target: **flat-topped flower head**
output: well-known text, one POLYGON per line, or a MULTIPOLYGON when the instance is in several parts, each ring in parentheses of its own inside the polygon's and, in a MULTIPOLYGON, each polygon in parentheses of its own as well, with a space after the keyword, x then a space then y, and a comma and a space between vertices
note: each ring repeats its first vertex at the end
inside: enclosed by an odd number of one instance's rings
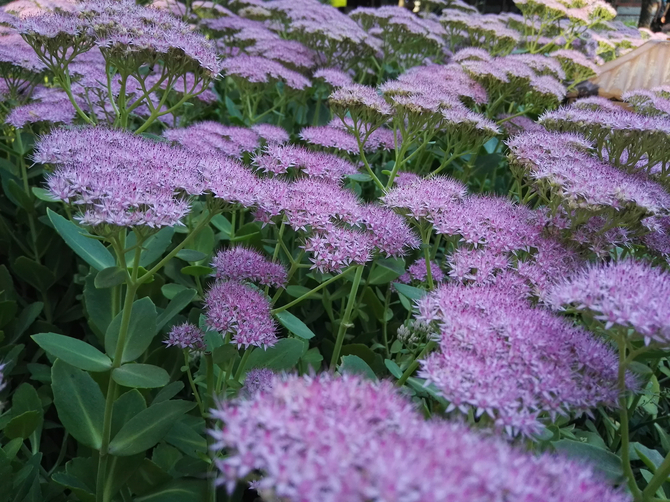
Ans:
POLYGON ((250 128, 263 140, 268 144, 283 144, 288 142, 290 138, 289 133, 284 129, 282 127, 270 124, 255 124, 250 128))
POLYGON ((497 500, 520 502, 535 500, 546 502, 626 502, 630 497, 613 489, 587 465, 550 454, 536 456, 501 439, 477 434, 462 424, 436 420, 425 421, 410 402, 387 381, 378 382, 347 374, 339 378, 325 372, 317 376, 274 375, 257 391, 243 393, 238 399, 222 401, 211 412, 221 423, 209 431, 214 440, 213 450, 225 450, 226 455, 215 460, 220 484, 225 484, 230 492, 252 472, 263 473, 253 483, 254 488, 289 502, 312 500, 323 502, 409 501, 414 500, 430 501, 443 500, 482 502, 497 500))
POLYGON ((208 326, 225 336, 229 333, 232 337, 232 342, 239 347, 247 348, 251 346, 266 348, 274 345, 277 341, 277 330, 276 325, 270 313, 270 300, 263 292, 249 285, 235 281, 217 281, 205 295, 205 312, 208 326))
POLYGON ((544 413, 552 418, 572 411, 581 413, 601 405, 616 406, 619 393, 617 386, 617 358, 611 347, 549 311, 531 307, 530 303, 495 286, 474 286, 444 285, 418 302, 420 322, 436 322, 440 332, 440 351, 430 355, 423 361, 420 375, 435 385, 450 404, 450 410, 457 409, 464 412, 471 408, 479 415, 486 413, 493 419, 495 426, 511 435, 531 435, 539 430, 544 413))
POLYGON ((215 277, 222 280, 247 281, 266 286, 283 287, 287 280, 287 273, 284 267, 278 263, 274 263, 257 251, 244 247, 239 246, 219 251, 214 257, 211 265, 215 272, 215 277))
POLYGON ((453 57, 453 61, 459 63, 463 61, 469 60, 482 61, 491 61, 493 58, 488 51, 482 48, 476 47, 467 47, 456 52, 453 57))
POLYGON ((291 169, 299 170, 311 178, 318 178, 338 182, 344 177, 358 172, 358 168, 351 162, 334 154, 314 151, 295 145, 267 145, 262 152, 254 157, 253 164, 260 170, 277 174, 285 174, 291 169))
POLYGON ((356 138, 345 130, 327 125, 328 126, 316 126, 303 128, 300 133, 300 139, 310 144, 342 151, 349 153, 358 153, 359 147, 356 138))
POLYGON ((579 311, 585 310, 593 313, 597 319, 604 323, 606 329, 617 327, 620 333, 633 328, 637 337, 643 338, 646 344, 653 343, 664 345, 670 344, 670 276, 666 271, 643 262, 630 260, 592 265, 556 285, 550 292, 546 301, 556 309, 573 308, 579 311))
POLYGON ((670 208, 670 197, 661 185, 643 176, 630 175, 584 152, 590 145, 584 138, 570 133, 530 132, 515 136, 508 141, 514 163, 522 168, 531 180, 551 189, 552 193, 564 200, 570 208, 594 209, 610 207, 620 211, 631 205, 651 215, 667 213, 670 208))
MULTIPOLYGON (((46 122, 54 124, 71 124, 74 120, 77 113, 66 93, 56 88, 43 89, 50 92, 43 92, 41 97, 45 99, 39 99, 13 108, 5 120, 6 123, 17 128, 23 128, 27 125, 42 122, 46 122)), ((82 100, 77 100, 80 107, 86 108, 86 103, 82 100)))
POLYGON ((339 273, 352 264, 362 265, 371 260, 374 247, 371 237, 367 232, 331 226, 324 230, 319 230, 307 238, 303 247, 313 264, 311 268, 316 269, 322 273, 339 273))
POLYGON ((241 390, 241 395, 248 398, 255 396, 257 393, 262 392, 270 391, 274 384, 275 373, 271 370, 267 368, 254 368, 246 373, 243 387, 241 390))
POLYGON ((363 116, 370 122, 383 122, 392 115, 393 112, 391 107, 373 87, 366 86, 358 84, 351 84, 334 90, 329 99, 330 105, 344 114, 347 110, 363 116))
POLYGON ((158 227, 178 225, 189 210, 189 201, 179 193, 198 195, 203 190, 198 157, 181 148, 155 142, 126 132, 95 127, 53 131, 40 139, 36 146, 34 157, 35 162, 52 164, 57 168, 48 178, 48 187, 53 196, 69 204, 74 204, 81 212, 80 220, 87 225, 95 226, 103 224, 122 226, 140 226, 158 227))
POLYGON ((311 83, 308 79, 299 73, 284 66, 280 63, 264 57, 259 56, 239 55, 225 59, 222 64, 223 74, 234 77, 239 80, 255 84, 265 84, 278 82, 282 82, 288 87, 294 90, 303 90, 309 87, 311 83))
POLYGON ((521 61, 535 71, 539 75, 549 75, 561 80, 565 80, 566 75, 559 61, 553 58, 539 54, 533 54, 527 53, 525 54, 514 54, 507 56, 507 59, 521 61))
POLYGON ((313 77, 316 80, 321 80, 335 88, 348 86, 354 84, 353 78, 347 73, 337 68, 321 68, 314 72, 313 77))
POLYGON ((406 211, 412 218, 419 219, 426 218, 431 220, 443 210, 448 210, 450 205, 464 197, 466 192, 466 187, 460 182, 444 176, 435 176, 437 177, 419 179, 410 184, 399 186, 390 190, 382 199, 383 203, 389 207, 406 211))
MULTIPOLYGON (((415 282, 422 283, 427 280, 427 269, 426 260, 422 258, 416 261, 408 267, 407 271, 398 278, 398 281, 405 284, 410 284, 415 282)), ((446 277, 439 265, 434 261, 430 261, 430 266, 431 276, 434 283, 441 283, 446 277)))
POLYGON ((186 128, 168 129, 162 134, 166 139, 176 142, 188 149, 198 152, 220 152, 230 157, 237 158, 241 157, 244 152, 254 152, 260 145, 260 138, 258 133, 249 128, 236 126, 228 126, 212 121, 202 121, 194 124, 186 128))
POLYGON ((187 323, 179 325, 175 325, 170 331, 168 335, 168 339, 163 342, 169 347, 174 346, 182 349, 186 349, 195 353, 203 353, 206 349, 206 344, 204 338, 205 335, 203 331, 193 324, 187 323))
POLYGON ((405 255, 409 250, 418 248, 420 245, 420 241, 405 219, 391 209, 374 204, 367 204, 361 210, 361 220, 360 225, 369 232, 372 243, 378 252, 387 257, 400 257, 405 255))

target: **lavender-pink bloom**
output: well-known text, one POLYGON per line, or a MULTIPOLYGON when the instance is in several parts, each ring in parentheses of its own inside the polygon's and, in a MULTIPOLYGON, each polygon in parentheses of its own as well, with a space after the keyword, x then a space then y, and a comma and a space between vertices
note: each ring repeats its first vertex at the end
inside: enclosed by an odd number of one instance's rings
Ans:
POLYGON ((447 208, 451 203, 464 197, 467 190, 462 183, 443 176, 430 178, 420 179, 411 184, 391 189, 381 200, 389 207, 406 210, 410 216, 416 219, 426 218, 430 220, 441 211, 447 208))
MULTIPOLYGON (((399 277, 398 281, 405 284, 409 284, 413 282, 422 282, 426 281, 427 275, 427 271, 426 260, 422 258, 416 261, 411 265, 409 267, 406 272, 399 277)), ((434 261, 430 261, 431 276, 435 284, 436 283, 440 283, 445 279, 445 275, 439 265, 434 261)))
POLYGON ((196 353, 203 352, 206 350, 206 346, 204 338, 204 332, 195 325, 189 323, 185 323, 180 325, 176 325, 169 331, 168 339, 163 342, 169 347, 173 345, 182 349, 187 349, 196 353))
POLYGON ((281 264, 272 262, 267 258, 255 250, 238 246, 219 251, 213 258, 212 265, 215 271, 215 277, 218 279, 238 281, 247 281, 254 282, 266 286, 282 287, 286 284, 287 278, 287 273, 285 269, 281 264))
POLYGON ((189 210, 189 202, 178 194, 179 189, 194 195, 201 194, 203 189, 198 157, 190 154, 185 150, 145 139, 126 132, 96 127, 65 130, 57 130, 40 139, 36 146, 34 157, 36 162, 53 164, 58 167, 48 178, 49 189, 55 197, 65 202, 79 206, 82 212, 81 221, 85 224, 94 226, 104 224, 123 226, 145 225, 151 227, 173 226, 179 223, 189 210))
POLYGON ((652 342, 665 345, 670 343, 670 275, 664 270, 639 261, 628 260, 600 265, 593 265, 556 285, 548 295, 547 302, 558 309, 571 306, 579 310, 588 310, 594 313, 596 318, 604 323, 606 329, 616 326, 626 329, 632 328, 648 344, 652 342))
POLYGON ((196 123, 184 129, 167 129, 163 134, 169 141, 174 141, 191 150, 203 152, 204 151, 220 152, 228 156, 236 158, 241 157, 244 152, 254 152, 259 146, 259 134, 249 128, 234 126, 228 126, 212 121, 205 121, 196 123))
POLYGON ((313 78, 322 80, 334 87, 344 87, 354 83, 352 77, 348 74, 336 68, 320 68, 313 74, 313 78))
POLYGON ((630 497, 611 488, 587 466, 553 455, 545 454, 538 457, 514 447, 502 440, 475 434, 462 424, 439 421, 425 421, 410 403, 387 382, 379 383, 349 375, 338 378, 327 373, 314 377, 275 375, 263 391, 231 401, 223 401, 211 413, 223 423, 209 432, 215 439, 214 449, 226 449, 226 456, 215 461, 220 473, 219 482, 232 491, 237 483, 253 472, 262 473, 253 486, 261 492, 291 502, 310 500, 325 502, 451 501, 486 502, 503 499, 509 502, 537 501, 550 502, 626 502, 630 497))
POLYGON ((257 56, 240 55, 228 58, 222 63, 224 74, 236 77, 244 81, 255 83, 273 83, 279 81, 283 82, 288 87, 295 90, 303 90, 311 85, 310 81, 305 77, 295 71, 289 69, 277 62, 263 57, 257 56))
POLYGON ((248 398, 252 398, 258 393, 271 391, 274 384, 275 373, 271 370, 267 368, 254 368, 246 373, 243 387, 240 394, 248 398))
POLYGON ((205 303, 207 322, 208 326, 224 335, 231 334, 233 343, 246 348, 253 346, 266 348, 274 345, 277 340, 276 325, 270 313, 270 300, 264 293, 246 284, 234 281, 221 281, 215 283, 206 294, 205 303))
POLYGON ((369 235, 363 232, 331 226, 325 230, 318 231, 306 239, 304 247, 305 251, 311 254, 310 259, 313 264, 311 268, 316 269, 323 273, 330 272, 340 273, 348 266, 354 264, 363 265, 372 259, 372 252, 374 245, 369 235))
POLYGON ((377 92, 374 88, 358 84, 352 84, 337 89, 330 95, 329 102, 331 105, 344 110, 350 109, 368 113, 380 119, 392 116, 392 109, 377 92))
POLYGON ((546 310, 531 307, 528 302, 493 286, 467 286, 445 285, 419 301, 419 321, 436 322, 441 332, 440 351, 429 355, 422 363, 421 376, 434 383, 450 404, 450 408, 465 411, 472 407, 478 415, 486 413, 493 419, 495 426, 511 434, 530 435, 539 430, 543 412, 553 417, 574 411, 583 412, 601 405, 616 406, 619 393, 617 386, 618 360, 612 349, 583 330, 546 310))
POLYGON ((283 144, 288 142, 290 138, 289 133, 281 127, 270 124, 255 124, 250 128, 255 132, 268 144, 283 144))
POLYGON ((374 246, 379 252, 387 257, 400 257, 405 255, 410 250, 420 247, 420 241, 415 233, 410 227, 404 218, 390 209, 373 204, 368 204, 362 208, 361 215, 361 224, 370 234, 371 241, 374 246))
POLYGON ((66 94, 63 92, 60 99, 46 102, 34 102, 15 107, 6 118, 4 122, 17 128, 22 128, 29 124, 41 122, 47 122, 55 124, 71 124, 76 116, 76 111, 66 94))
POLYGON ((358 168, 349 161, 333 154, 322 152, 315 152, 296 145, 268 145, 261 154, 255 156, 253 160, 254 165, 260 170, 277 174, 287 173, 289 169, 293 168, 301 170, 310 177, 338 181, 345 176, 358 172, 358 168))
POLYGON ((304 141, 311 144, 343 151, 349 153, 357 153, 359 150, 358 143, 355 137, 344 130, 329 126, 304 127, 300 133, 300 138, 304 141))

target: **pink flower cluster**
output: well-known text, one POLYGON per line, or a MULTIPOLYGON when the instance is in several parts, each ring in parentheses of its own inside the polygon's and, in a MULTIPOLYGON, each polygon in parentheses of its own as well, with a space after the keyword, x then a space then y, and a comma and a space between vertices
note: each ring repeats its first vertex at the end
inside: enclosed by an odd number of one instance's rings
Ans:
POLYGON ((225 336, 230 334, 234 343, 239 347, 247 348, 253 346, 266 348, 274 345, 277 341, 277 326, 270 313, 270 300, 263 292, 248 284, 235 281, 216 281, 206 294, 205 299, 205 313, 208 326, 225 336))
POLYGON ((404 500, 488 502, 492 500, 560 502, 628 501, 626 495, 609 487, 591 468, 559 456, 547 454, 536 456, 522 451, 501 440, 476 434, 462 424, 439 421, 427 421, 387 382, 376 383, 356 376, 335 377, 325 374, 315 377, 276 375, 260 390, 233 401, 224 401, 211 413, 224 424, 210 431, 216 449, 226 449, 226 456, 215 461, 220 474, 219 481, 232 491, 237 483, 256 471, 262 476, 252 486, 261 493, 287 501, 318 500, 324 502, 346 501, 352 502, 404 500))
POLYGON ((615 327, 626 329, 632 328, 638 337, 642 337, 647 345, 652 342, 663 345, 670 345, 670 274, 664 270, 639 261, 629 260, 592 265, 555 285, 545 300, 556 309, 570 308, 592 312, 598 320, 604 323, 606 330, 615 327))
POLYGON ((211 265, 215 272, 216 280, 248 281, 266 286, 283 287, 287 281, 287 272, 282 265, 271 261, 257 251, 239 246, 219 251, 214 257, 211 265))
POLYGON ((258 169, 266 173, 285 174, 292 169, 299 170, 311 178, 318 178, 338 182, 344 177, 358 172, 357 166, 342 157, 329 153, 312 151, 300 146, 274 144, 266 147, 253 158, 253 165, 258 169))
POLYGON ((444 285, 419 301, 419 321, 437 323, 441 334, 439 352, 431 354, 423 361, 420 375, 435 385, 450 403, 450 408, 465 412, 472 407, 478 416, 487 413, 497 428, 504 429, 510 435, 522 434, 528 436, 540 431, 543 416, 565 415, 572 411, 582 413, 600 405, 615 406, 619 394, 617 388, 617 356, 608 345, 595 339, 588 333, 546 310, 531 307, 530 303, 494 286, 479 286, 444 285))

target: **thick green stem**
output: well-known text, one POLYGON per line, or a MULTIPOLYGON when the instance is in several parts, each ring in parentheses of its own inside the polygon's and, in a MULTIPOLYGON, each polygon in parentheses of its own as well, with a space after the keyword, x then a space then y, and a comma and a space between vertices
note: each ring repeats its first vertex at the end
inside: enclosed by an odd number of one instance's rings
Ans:
POLYGON ((194 380, 192 374, 190 367, 190 361, 188 348, 183 350, 184 356, 185 366, 187 375, 192 391, 201 413, 204 417, 204 411, 205 411, 203 403, 201 399, 194 380))
POLYGON ((335 368, 342 348, 346 332, 349 326, 349 322, 354 305, 356 303, 357 293, 361 280, 364 267, 363 265, 356 265, 357 269, 354 278, 345 309, 344 315, 341 320, 335 345, 331 359, 330 365, 331 371, 335 368))
POLYGON ((333 282, 339 279, 352 270, 354 266, 349 267, 339 274, 325 281, 319 285, 303 295, 289 303, 285 305, 272 310, 271 313, 276 314, 286 310, 296 305, 333 282))
POLYGON ((434 284, 430 262, 431 258, 430 238, 432 231, 432 227, 430 226, 423 232, 423 250, 426 267, 426 276, 429 289, 432 290, 434 289, 434 284))
POLYGON ((214 369, 213 357, 211 352, 205 353, 206 369, 206 376, 207 398, 207 405, 213 406, 214 402, 215 392, 214 369))
POLYGON ((658 468, 641 495, 641 500, 644 502, 654 500, 654 496, 657 490, 660 488, 670 475, 670 453, 669 453, 658 468))
POLYGON ((252 347, 249 347, 245 350, 234 376, 234 380, 238 381, 241 377, 248 360, 251 354, 253 349, 252 347))
MULTIPOLYGON (((102 440, 99 454, 98 469, 96 484, 96 502, 108 502, 111 498, 111 494, 107 494, 105 482, 107 475, 109 456, 109 445, 111 438, 111 430, 113 410, 113 406, 116 399, 117 390, 117 386, 110 373, 105 404, 105 408, 103 421, 102 440)), ((132 306, 137 288, 137 285, 131 282, 127 288, 123 309, 122 317, 111 371, 121 366, 125 344, 131 317, 132 306)), ((132 274, 136 275, 137 266, 132 274)), ((139 263, 139 255, 136 262, 139 263)))
POLYGON ((627 483, 630 490, 636 501, 640 499, 641 494, 636 482, 630 461, 630 453, 629 422, 628 409, 626 395, 626 384, 625 379, 627 366, 626 347, 625 339, 622 334, 617 341, 619 352, 618 385, 620 396, 619 395, 620 418, 621 456, 621 460, 624 473, 627 479, 627 483))
POLYGON ((399 387, 403 386, 408 379, 416 370, 419 366, 419 360, 433 349, 437 344, 435 341, 429 340, 424 348, 414 360, 407 368, 400 378, 395 384, 399 387))

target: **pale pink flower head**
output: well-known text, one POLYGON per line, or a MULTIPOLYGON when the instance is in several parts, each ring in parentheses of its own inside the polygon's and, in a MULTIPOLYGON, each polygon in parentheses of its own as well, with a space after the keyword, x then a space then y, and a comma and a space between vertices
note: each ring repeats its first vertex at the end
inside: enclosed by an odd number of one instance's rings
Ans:
POLYGON ((476 47, 467 47, 456 52, 453 57, 453 61, 459 63, 463 61, 469 60, 482 61, 490 61, 494 58, 485 49, 476 47))
POLYGON ((370 122, 382 120, 390 117, 393 112, 391 107, 377 92, 374 88, 358 84, 352 84, 337 89, 330 95, 329 102, 331 106, 343 111, 350 110, 370 116, 370 122))
POLYGON ((314 79, 322 80, 331 86, 335 88, 348 86, 353 84, 353 78, 347 73, 335 68, 319 68, 313 75, 314 79))
POLYGON ((383 203, 389 207, 405 211, 414 219, 427 219, 431 220, 439 213, 444 210, 448 211, 450 205, 464 197, 466 192, 466 187, 460 182, 444 176, 437 176, 432 178, 422 178, 411 184, 399 186, 390 190, 382 199, 383 203))
POLYGON ((320 230, 305 239, 304 251, 310 254, 310 260, 313 264, 311 268, 316 269, 322 273, 332 272, 339 273, 352 264, 363 265, 372 259, 372 253, 374 246, 369 234, 361 231, 332 226, 324 230, 320 230))
POLYGON ((592 265, 558 284, 548 293, 547 302, 555 308, 560 309, 571 307, 577 310, 588 310, 609 329, 615 327, 620 330, 633 329, 638 337, 643 338, 646 344, 652 343, 668 345, 670 341, 670 274, 661 268, 654 267, 644 262, 629 260, 592 265))
POLYGON ((217 281, 205 295, 205 310, 208 326, 224 335, 231 334, 233 343, 240 347, 246 348, 253 346, 265 348, 273 346, 277 341, 277 328, 270 312, 271 307, 269 298, 261 291, 247 284, 234 281, 217 281))
POLYGON ((324 372, 317 376, 273 375, 261 391, 245 393, 236 399, 221 401, 210 413, 221 422, 208 432, 214 439, 213 450, 225 450, 225 455, 215 460, 219 475, 218 484, 225 484, 230 493, 252 473, 263 473, 253 483, 254 489, 291 502, 305 501, 334 502, 430 501, 443 500, 478 502, 501 500, 508 502, 540 501, 547 502, 628 502, 629 496, 613 489, 587 465, 550 454, 537 456, 502 439, 475 433, 462 424, 438 420, 425 421, 409 401, 387 381, 378 382, 347 374, 339 378, 324 372))
POLYGON ((420 375, 435 385, 450 404, 448 411, 457 409, 464 413, 473 408, 477 416, 485 413, 491 417, 495 426, 513 436, 518 434, 529 436, 540 430, 544 414, 552 418, 572 412, 582 413, 601 405, 615 407, 619 396, 617 385, 618 360, 610 346, 547 310, 532 307, 529 302, 495 286, 476 286, 444 285, 418 301, 419 321, 437 323, 440 333, 440 351, 431 354, 423 360, 420 375))
POLYGON ((377 251, 387 257, 400 257, 405 255, 409 250, 418 248, 420 245, 420 241, 415 233, 410 227, 404 218, 388 208, 373 204, 368 204, 363 207, 361 211, 361 226, 365 228, 370 234, 370 238, 377 251))
POLYGON ((222 280, 247 281, 266 286, 282 287, 286 285, 287 275, 285 268, 280 263, 274 263, 254 249, 237 246, 228 249, 219 251, 214 257, 211 265, 214 269, 216 278, 222 280))
POLYGON ((113 130, 100 127, 54 130, 39 140, 35 149, 34 158, 35 162, 51 164, 57 168, 48 178, 49 189, 53 196, 80 209, 82 223, 93 226, 105 224, 119 226, 146 226, 154 228, 177 225, 189 211, 189 201, 181 194, 198 195, 204 190, 199 157, 184 149, 157 142, 119 130, 113 130))
POLYGON ((271 391, 274 384, 275 373, 271 370, 267 368, 254 368, 249 371, 246 374, 243 387, 241 390, 241 395, 250 398, 256 395, 257 393, 271 391))
MULTIPOLYGON (((421 258, 408 267, 407 271, 398 278, 398 282, 406 284, 410 284, 415 282, 422 283, 427 280, 427 267, 425 258, 421 258)), ((445 279, 445 275, 439 265, 434 261, 430 261, 430 266, 431 276, 434 283, 441 283, 445 279)))
POLYGON ((275 144, 266 146, 261 153, 254 156, 253 163, 256 168, 266 173, 285 174, 292 169, 301 171, 311 178, 316 178, 338 182, 345 176, 358 172, 358 168, 351 162, 334 154, 323 152, 317 152, 295 145, 281 145, 275 144))
POLYGON ((169 347, 174 346, 182 349, 186 349, 195 353, 203 353, 206 349, 206 344, 204 338, 204 332, 195 325, 188 323, 173 326, 168 335, 168 339, 163 342, 169 347))
POLYGON ((270 124, 255 124, 250 128, 268 144, 283 144, 288 142, 290 138, 289 133, 284 129, 282 127, 270 124))
POLYGON ((255 84, 272 84, 280 81, 293 90, 302 91, 309 87, 312 83, 308 79, 299 73, 284 66, 280 63, 264 57, 259 56, 239 55, 225 59, 222 64, 224 74, 235 78, 241 82, 247 82, 255 84))

